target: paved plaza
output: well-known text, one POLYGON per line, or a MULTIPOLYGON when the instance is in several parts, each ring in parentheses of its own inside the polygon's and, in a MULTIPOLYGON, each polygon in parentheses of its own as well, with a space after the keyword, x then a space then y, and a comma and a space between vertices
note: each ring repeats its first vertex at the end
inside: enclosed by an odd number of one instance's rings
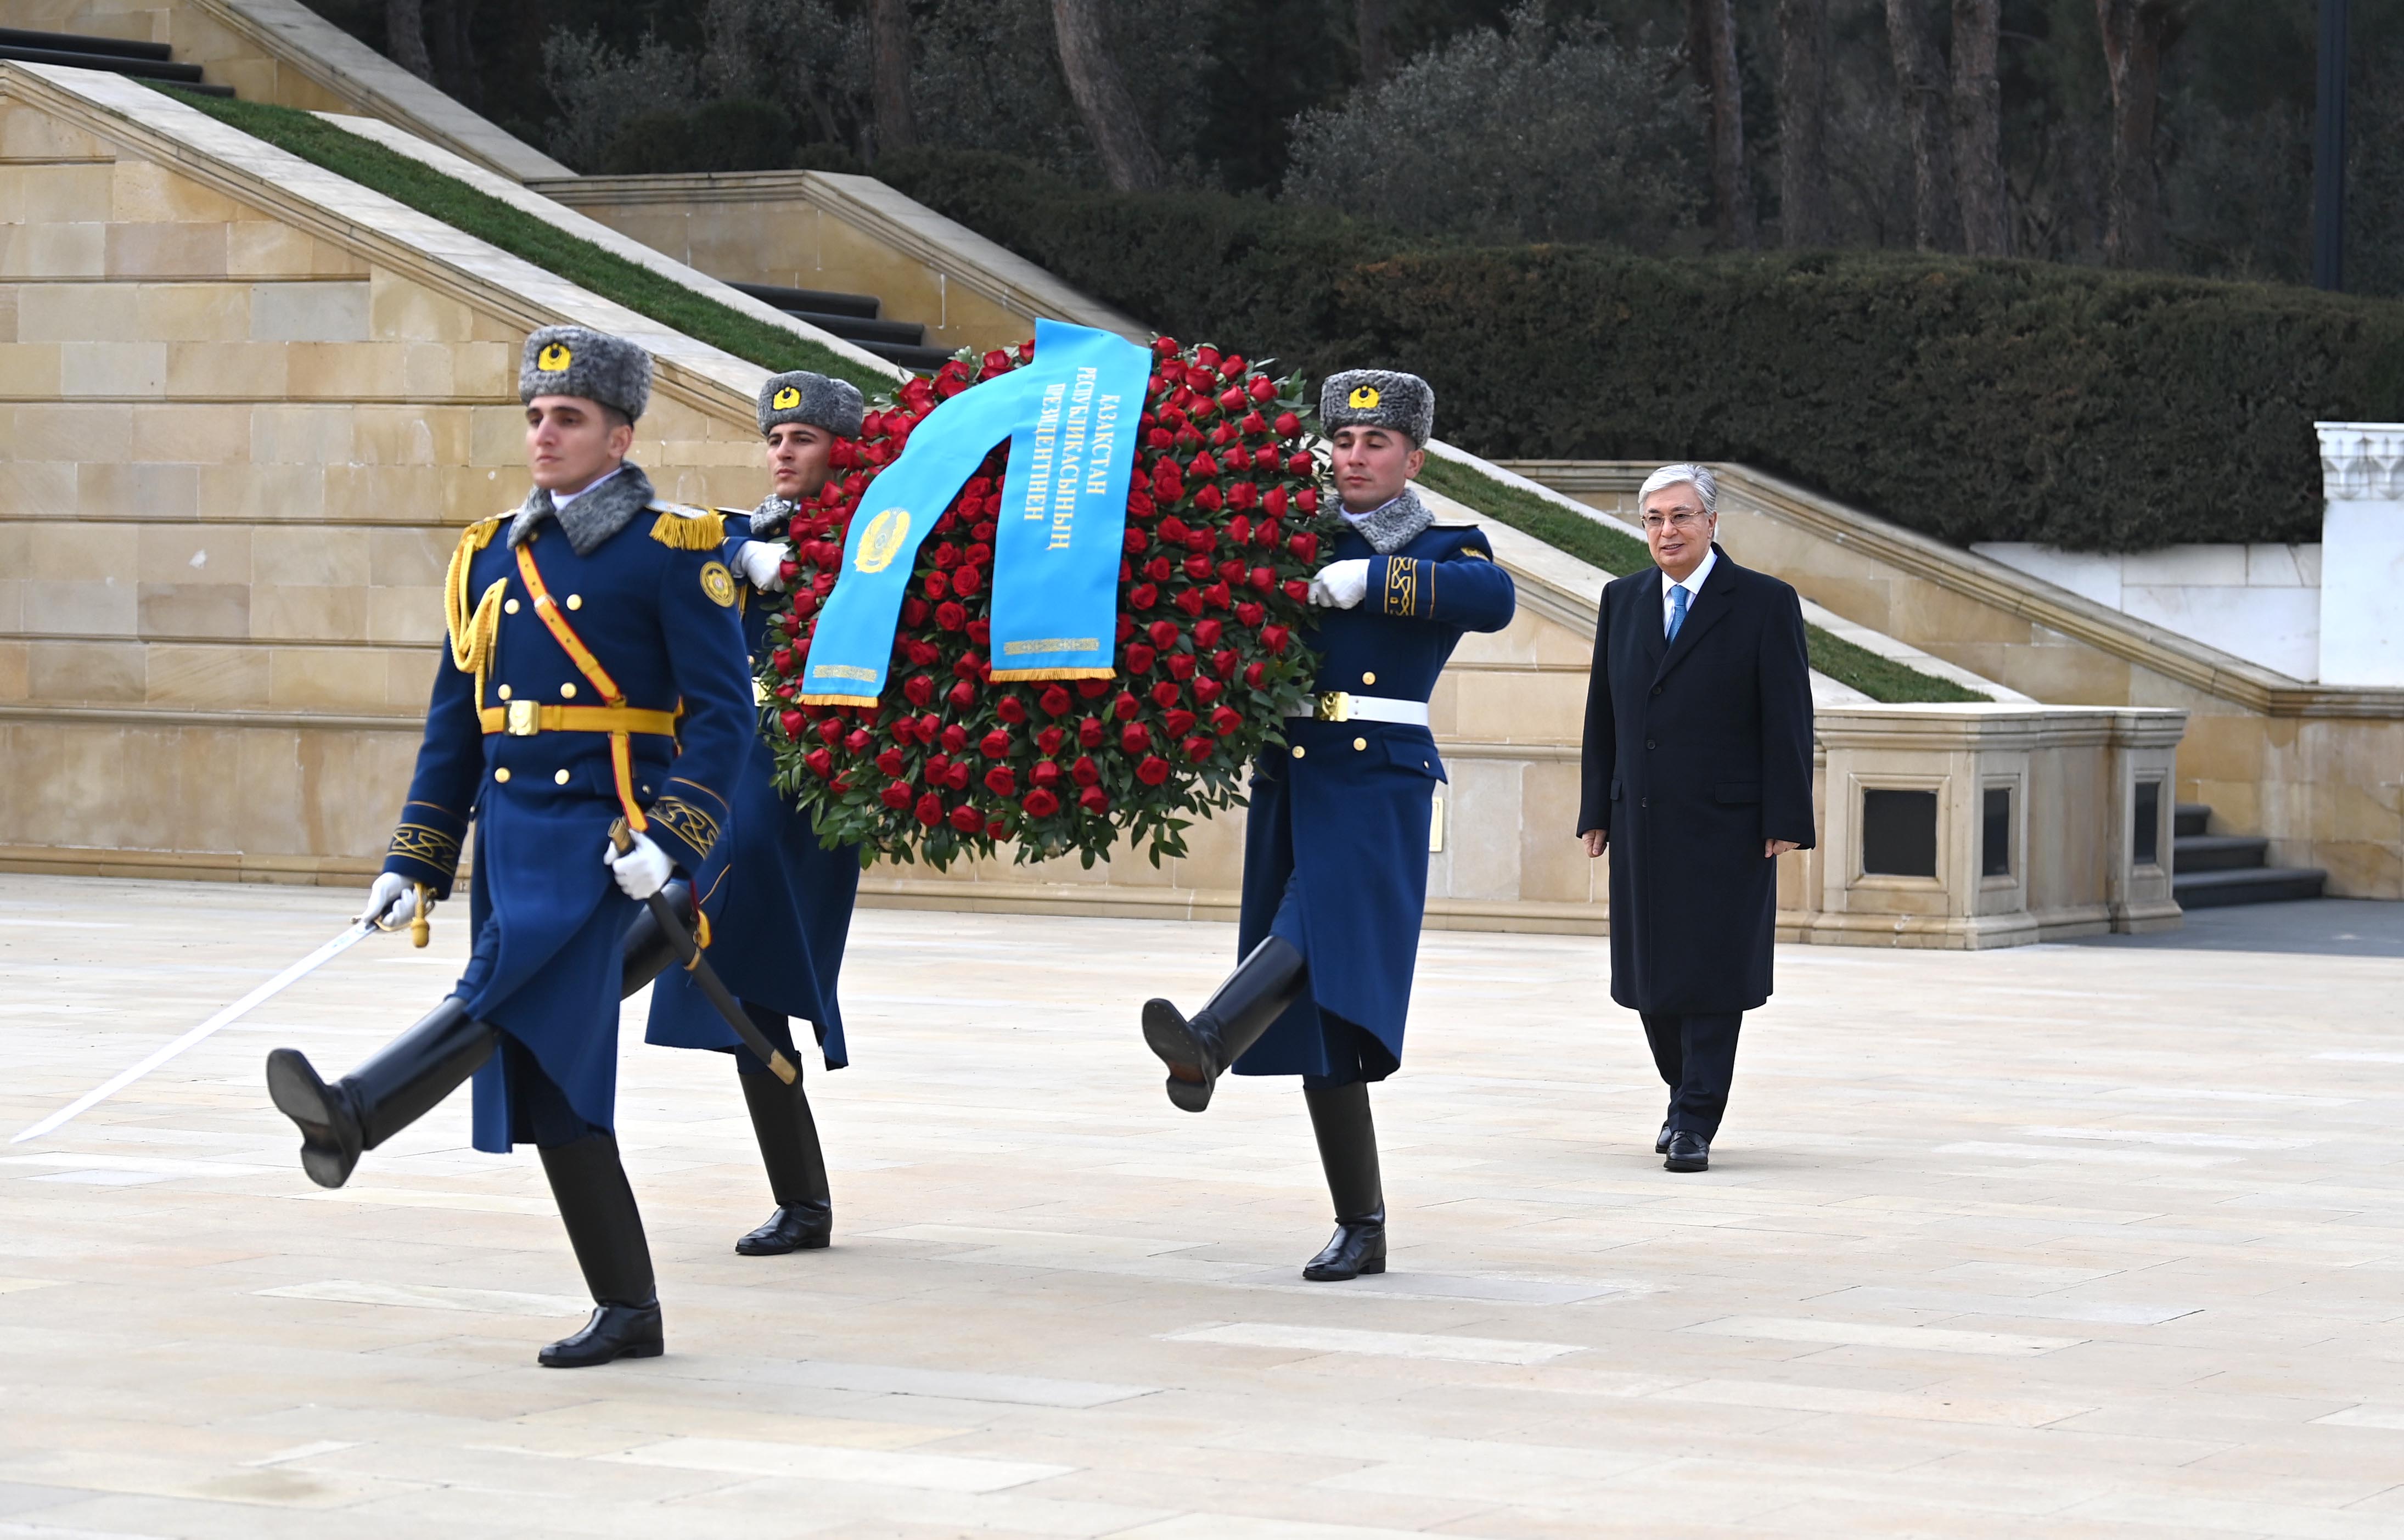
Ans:
MULTIPOLYGON (((438 1000, 461 961, 462 915, 446 907, 429 952, 381 937, 48 1141, 0 1148, 0 1537, 1041 1536, 1348 1540, 1399 1536, 2396 1536, 2404 1522, 2404 905, 2338 903, 2198 914, 2181 937, 1967 954, 1782 948, 1778 1000, 1748 1021, 1733 1108, 1708 1175, 1670 1176, 1649 1149, 1662 1100, 1633 1018, 1604 1000, 1605 944, 1589 938, 1432 932, 1423 945, 1406 1069, 1377 1094, 1396 1251, 1386 1278, 1309 1286, 1297 1272, 1332 1226, 1293 1083, 1230 1080, 1206 1116, 1169 1110, 1133 1022, 1147 993, 1199 1001, 1232 955, 1223 925, 863 911, 845 973, 855 1067, 810 1080, 835 1173, 836 1246, 794 1257, 739 1259, 731 1243, 771 1207, 728 1059, 624 1044, 620 1129, 660 1267, 669 1355, 580 1372, 539 1370, 532 1355, 587 1308, 536 1160, 468 1151, 464 1094, 381 1152, 338 1194, 311 1187, 258 1072, 277 1043, 344 1067, 438 1000)), ((339 930, 349 891, 0 876, 0 1128, 13 1133, 339 930)))

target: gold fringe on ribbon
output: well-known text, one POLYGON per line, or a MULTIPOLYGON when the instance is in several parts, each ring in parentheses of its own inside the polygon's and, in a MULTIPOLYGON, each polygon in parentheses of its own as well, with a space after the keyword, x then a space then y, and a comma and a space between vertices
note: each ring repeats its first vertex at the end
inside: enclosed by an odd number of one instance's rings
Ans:
POLYGON ((803 694, 798 697, 800 704, 824 706, 874 707, 880 704, 878 697, 871 695, 835 694, 803 694))
POLYGON ((725 542, 724 515, 716 512, 682 513, 669 512, 659 517, 650 531, 653 539, 672 549, 694 552, 715 552, 725 542))
POLYGON ((1109 679, 1117 678, 1117 670, 1113 667, 996 669, 991 672, 991 679, 997 682, 1013 681, 1036 681, 1054 680, 1109 679))

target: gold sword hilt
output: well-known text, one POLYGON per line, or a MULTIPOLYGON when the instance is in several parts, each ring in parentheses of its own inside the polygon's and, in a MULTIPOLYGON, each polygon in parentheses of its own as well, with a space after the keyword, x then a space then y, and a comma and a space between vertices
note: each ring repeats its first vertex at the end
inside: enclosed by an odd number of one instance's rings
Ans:
POLYGON ((614 850, 622 856, 634 849, 634 838, 627 819, 622 816, 613 821, 608 833, 608 837, 614 850))
POLYGON ((418 948, 427 947, 430 940, 430 892, 427 884, 418 883, 414 886, 414 910, 408 928, 412 946, 418 948))

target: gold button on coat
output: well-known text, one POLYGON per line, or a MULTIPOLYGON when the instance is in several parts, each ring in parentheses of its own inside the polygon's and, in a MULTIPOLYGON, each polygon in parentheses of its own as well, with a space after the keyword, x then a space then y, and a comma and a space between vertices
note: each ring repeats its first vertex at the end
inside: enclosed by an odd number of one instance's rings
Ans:
POLYGON ((507 700, 511 697, 511 687, 505 683, 498 687, 497 694, 500 699, 507 700))
POLYGON ((570 781, 570 771, 566 768, 560 768, 554 775, 554 783, 565 786, 570 781))
POLYGON ((510 770, 505 766, 495 769, 494 776, 496 781, 505 783, 510 779, 510 770))
POLYGON ((1305 757, 1305 747, 1296 744, 1292 750, 1292 758, 1298 760, 1305 757))
POLYGON ((1356 751, 1365 750, 1367 744, 1365 737, 1356 737, 1353 741, 1353 746, 1356 751))
POLYGON ((519 602, 514 598, 510 598, 505 601, 503 608, 506 613, 513 614, 519 612, 519 602))
POLYGON ((572 698, 577 694, 576 685, 571 681, 562 683, 560 693, 564 699, 572 698))
POLYGON ((582 601, 580 595, 570 594, 566 602, 566 608, 571 610, 580 609, 582 601))
POLYGON ((1374 685, 1377 681, 1377 677, 1374 671, 1364 671, 1362 677, 1363 684, 1367 685, 1374 685))

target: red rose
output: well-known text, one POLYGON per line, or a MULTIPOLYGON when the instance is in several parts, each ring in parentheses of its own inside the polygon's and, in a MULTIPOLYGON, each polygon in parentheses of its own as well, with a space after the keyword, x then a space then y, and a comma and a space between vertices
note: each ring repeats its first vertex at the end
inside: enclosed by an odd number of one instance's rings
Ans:
POLYGON ((983 784, 995 794, 1007 797, 1015 794, 1016 779, 1014 772, 1008 765, 997 765, 987 771, 983 778, 983 784))
POLYGON ((1180 708, 1167 711, 1164 719, 1164 728, 1170 737, 1183 737, 1192 730, 1197 719, 1195 712, 1180 708))
POLYGON ((1195 582, 1208 582, 1211 577, 1213 569, 1208 556, 1204 554, 1195 554, 1188 557, 1182 565, 1182 568, 1186 575, 1195 582))
POLYGON ((987 759, 1000 759, 1006 757, 1011 749, 1011 739, 1007 733, 998 728, 987 733, 979 743, 979 751, 987 759))
MULTIPOLYGON (((904 600, 902 609, 902 618, 904 625, 914 629, 925 624, 929 612, 929 607, 922 599, 913 596, 904 600)), ((795 605, 796 614, 805 613, 800 609, 800 599, 797 595, 795 605)))
POLYGON ((1213 584, 1204 592, 1206 599, 1212 607, 1225 609, 1231 605, 1233 598, 1232 592, 1227 582, 1222 581, 1213 584))
POLYGON ((1123 547, 1128 555, 1140 554, 1148 543, 1146 537, 1139 529, 1131 528, 1126 530, 1123 538, 1123 547))
POLYGON ((1239 661, 1237 653, 1233 649, 1223 649, 1212 657, 1212 668, 1221 679, 1230 678, 1235 674, 1239 661))
POLYGON ((1158 786, 1164 783, 1170 775, 1171 767, 1168 762, 1157 756, 1147 756, 1139 764, 1136 772, 1138 779, 1146 785, 1158 786))
POLYGON ((1296 560, 1307 564, 1315 561, 1319 542, 1317 534, 1306 531, 1293 534, 1287 542, 1287 549, 1296 560))
POLYGON ((917 798, 914 810, 915 816, 922 825, 930 829, 941 825, 944 817, 943 803, 939 796, 930 791, 917 798))
POLYGON ((1099 768, 1090 757, 1080 756, 1069 768, 1069 775, 1077 785, 1090 787, 1096 785, 1099 778, 1099 768))
POLYGON ((1241 421, 1240 429, 1247 437, 1262 437, 1266 435, 1269 429, 1267 422, 1257 410, 1247 413, 1241 421))
MULTIPOLYGON (((806 619, 813 614, 818 607, 816 596, 812 591, 804 590, 795 594, 792 600, 792 611, 797 619, 806 619)), ((918 602, 914 600, 906 602, 918 602)))
POLYGON ((1215 370, 1221 361, 1222 355, 1215 347, 1209 344, 1202 344, 1196 350, 1196 362, 1202 370, 1215 370))
POLYGON ((1307 602, 1308 598, 1309 585, 1307 581, 1296 579, 1287 581, 1282 586, 1284 593, 1289 598, 1297 603, 1307 602))
POLYGON ((1123 721, 1134 717, 1139 709, 1140 703, 1132 693, 1122 692, 1113 703, 1112 711, 1114 717, 1123 721))
POLYGON ((1164 679, 1153 686, 1150 693, 1154 705, 1164 708, 1173 707, 1180 700, 1181 693, 1178 684, 1174 680, 1164 679))
POLYGON ((864 729, 855 729, 845 738, 845 746, 850 752, 857 754, 864 752, 872 741, 871 735, 864 729))
MULTIPOLYGON (((960 554, 957 547, 947 541, 937 545, 931 555, 931 564, 941 571, 946 572, 959 564, 960 554)), ((940 598, 940 593, 933 595, 940 598)))
POLYGON ((1229 707, 1222 705, 1213 710, 1209 720, 1213 730, 1221 736, 1230 735, 1239 731, 1244 724, 1242 716, 1229 707))
POLYGON ((909 807, 914 800, 911 787, 906 782, 897 779, 889 783, 879 794, 886 806, 898 811, 909 807))
POLYGON ((953 809, 950 818, 950 822, 955 829, 964 833, 975 833, 981 832, 984 826, 983 817, 972 806, 963 805, 953 809))
POLYGON ((1298 451, 1287 459, 1287 473, 1296 477, 1307 477, 1314 473, 1315 468, 1312 457, 1307 451, 1298 451))
POLYGON ((1318 491, 1312 487, 1305 487, 1295 495, 1295 505, 1305 513, 1316 513, 1320 501, 1318 491))
POLYGON ((1188 587, 1180 591, 1176 597, 1176 607, 1193 616, 1199 617, 1205 607, 1204 592, 1200 589, 1188 587))
POLYGON ((1014 725, 1027 721, 1028 714, 1024 700, 1013 693, 1002 697, 997 705, 997 715, 1004 721, 1014 725))
MULTIPOLYGON (((1164 543, 1171 545, 1182 545, 1191 532, 1189 526, 1178 518, 1172 516, 1162 521, 1158 527, 1159 537, 1164 543)), ((1167 574, 1156 574, 1164 578, 1167 574)))
POLYGON ((1023 810, 1031 818, 1041 819, 1052 816, 1059 810, 1060 805, 1058 797, 1051 791, 1040 788, 1027 794, 1021 804, 1023 810))
POLYGON ((1028 779, 1035 787, 1047 788, 1057 785, 1062 774, 1061 767, 1054 761, 1045 758, 1029 767, 1028 779))
POLYGON ((1218 701, 1224 692, 1224 685, 1216 679, 1205 677, 1195 680, 1193 687, 1193 693, 1198 704, 1208 707, 1218 701))
POLYGON ((1231 487, 1228 498, 1230 505, 1237 509, 1249 509, 1256 505, 1257 489, 1253 483, 1240 481, 1231 487))
POLYGON ((1150 671, 1156 655, 1153 648, 1141 642, 1129 644, 1125 651, 1125 658, 1126 669, 1131 674, 1140 674, 1150 671))
POLYGON ((1240 387, 1231 385, 1218 396, 1217 399, 1222 410, 1231 413, 1242 411, 1247 407, 1248 399, 1245 391, 1240 387))
POLYGON ((1263 496, 1262 510, 1272 518, 1282 517, 1287 510, 1289 501, 1286 489, 1281 485, 1272 487, 1263 496))
POLYGON ((1097 718, 1087 717, 1081 721, 1078 731, 1080 744, 1087 749, 1100 746, 1104 740, 1106 731, 1103 723, 1097 718))
POLYGON ((1145 577, 1154 583, 1167 582, 1173 578, 1177 569, 1174 564, 1166 556, 1155 556, 1147 563, 1144 569, 1145 577))
POLYGON ((935 611, 936 623, 942 629, 948 631, 958 631, 965 625, 967 613, 964 608, 957 602, 946 601, 937 607, 935 611))
POLYGON ((944 749, 956 756, 966 749, 968 739, 966 728, 958 723, 950 723, 942 728, 942 740, 944 749))
POLYGON ((1223 625, 1221 621, 1213 618, 1201 621, 1194 627, 1194 639, 1197 649, 1207 649, 1216 646, 1223 635, 1223 625))
POLYGON ((1150 747, 1151 737, 1149 729, 1141 722, 1130 722, 1122 731, 1120 740, 1122 751, 1131 755, 1144 752, 1150 747))
POLYGON ((1246 579, 1251 587, 1261 593, 1267 593, 1277 586, 1274 570, 1267 566, 1251 567, 1246 579))
POLYGON ((1211 738, 1198 735, 1185 740, 1181 747, 1188 760, 1194 763, 1202 763, 1208 761, 1215 751, 1217 746, 1211 738))
POLYGON ((1264 647, 1272 653, 1281 655, 1287 644, 1289 633, 1286 627, 1279 625, 1269 625, 1262 628, 1260 635, 1264 647))
POLYGON ((1128 592, 1127 598, 1128 607, 1133 609, 1149 609, 1158 601, 1158 590, 1153 583, 1146 582, 1133 586, 1128 592))
POLYGON ((953 686, 946 695, 951 704, 957 707, 966 709, 972 706, 975 698, 976 687, 972 681, 963 679, 953 686))
POLYGON ((976 646, 983 647, 989 644, 990 626, 988 622, 982 620, 972 620, 968 623, 966 629, 971 641, 976 646))
POLYGON ((924 771, 929 783, 944 780, 947 777, 951 762, 949 755, 939 752, 929 756, 924 771))
POLYGON ((1089 678, 1075 681, 1078 694, 1087 700, 1097 699, 1114 687, 1110 678, 1089 678))
POLYGON ((823 743, 831 746, 839 741, 843 735, 843 721, 839 716, 830 715, 818 721, 816 731, 823 743))
POLYGON ((955 593, 963 595, 972 595, 978 591, 982 581, 982 572, 974 566, 962 566, 951 574, 951 585, 955 593))
POLYGON ((900 777, 906 763, 905 757, 899 748, 888 748, 876 756, 874 763, 881 773, 890 777, 900 777))
POLYGON ((942 600, 947 597, 951 591, 951 579, 945 571, 938 569, 928 573, 923 584, 926 596, 932 600, 942 600))
POLYGON ((1193 500, 1195 506, 1214 513, 1223 506, 1223 501, 1216 484, 1205 484, 1195 495, 1193 500))
POLYGON ((1107 814, 1111 805, 1110 798, 1098 785, 1088 785, 1079 796, 1079 805, 1089 813, 1098 816, 1107 814))
POLYGON ((1247 601, 1234 606, 1235 615, 1238 622, 1247 627, 1256 628, 1262 624, 1267 615, 1265 607, 1257 603, 1247 601))
POLYGON ((1157 339, 1152 346, 1155 356, 1162 358, 1169 358, 1177 357, 1181 351, 1181 345, 1172 338, 1163 336, 1157 339))
POLYGON ((1066 741, 1066 732, 1057 725, 1043 728, 1037 735, 1038 751, 1048 757, 1055 755, 1066 741))
POLYGON ((1152 623, 1147 629, 1147 633, 1154 648, 1165 651, 1174 647, 1181 634, 1179 626, 1174 621, 1163 620, 1152 623))
POLYGON ((792 669, 793 655, 790 648, 780 648, 771 653, 771 665, 776 673, 790 675, 792 669))
POLYGON ((964 762, 952 763, 945 775, 945 783, 951 790, 961 791, 966 789, 971 779, 971 767, 964 762))
POLYGON ((1206 554, 1214 549, 1218 538, 1216 529, 1205 526, 1193 529, 1189 531, 1183 543, 1188 551, 1195 554, 1206 554))
POLYGON ((827 749, 820 748, 811 750, 804 760, 813 773, 823 778, 832 776, 832 756, 827 749))
POLYGON ((913 677, 904 682, 903 691, 904 696, 914 707, 924 707, 931 703, 935 691, 935 681, 929 676, 922 674, 913 677))
POLYGON ((801 711, 789 709, 780 713, 779 720, 785 733, 789 738, 799 738, 805 724, 805 719, 801 711))
POLYGON ((1184 489, 1182 481, 1173 462, 1165 459, 1158 463, 1153 477, 1153 493, 1162 502, 1173 502, 1183 496, 1184 489))

